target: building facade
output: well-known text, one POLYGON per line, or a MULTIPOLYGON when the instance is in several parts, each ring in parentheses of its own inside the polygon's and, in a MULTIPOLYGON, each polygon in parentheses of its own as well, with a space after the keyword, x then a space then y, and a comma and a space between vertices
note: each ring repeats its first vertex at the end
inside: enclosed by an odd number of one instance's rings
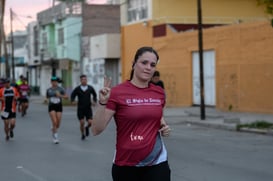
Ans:
MULTIPOLYGON (((80 74, 86 74, 88 78, 88 83, 94 86, 97 90, 103 85, 103 77, 105 73, 110 73, 113 78, 113 82, 117 84, 120 78, 120 12, 119 5, 97 5, 73 2, 61 3, 48 9, 38 13, 37 17, 38 35, 37 45, 39 53, 40 61, 36 60, 40 66, 35 67, 32 63, 33 75, 38 75, 34 71, 38 72, 41 82, 39 85, 39 91, 41 95, 45 95, 45 91, 50 85, 50 77, 54 75, 62 78, 62 85, 66 90, 68 95, 72 92, 73 88, 77 86, 80 82, 80 74)), ((36 31, 33 26, 31 31, 36 31)))
POLYGON ((120 9, 119 5, 85 5, 83 8, 83 13, 82 46, 82 72, 87 75, 88 79, 88 83, 94 86, 97 91, 103 86, 104 74, 112 78, 112 85, 116 85, 121 81, 121 77, 120 46, 120 9))
MULTIPOLYGON (((269 93, 273 87, 265 82, 272 80, 272 75, 269 71, 272 66, 272 52, 269 50, 272 45, 272 29, 267 16, 264 12, 263 7, 258 7, 255 0, 221 1, 204 0, 202 5, 203 19, 204 74, 205 104, 211 106, 224 110, 259 112, 273 112, 273 106, 272 97, 269 93)), ((160 0, 149 0, 144 3, 139 0, 121 1, 121 36, 122 52, 121 56, 122 64, 122 80, 128 79, 130 74, 132 59, 136 50, 142 46, 153 46, 158 52, 160 56, 160 61, 158 65, 158 69, 161 73, 161 77, 166 86, 167 102, 167 106, 191 106, 200 104, 199 62, 198 45, 197 18, 197 6, 196 1, 186 0, 187 1, 172 0, 168 1, 160 0)))
POLYGON ((39 29, 39 52, 41 59, 41 75, 40 79, 44 81, 44 83, 40 85, 40 94, 45 95, 46 90, 50 85, 50 76, 59 76, 62 80, 62 86, 66 88, 68 95, 76 84, 71 77, 79 76, 80 73, 79 66, 81 58, 80 55, 81 50, 80 48, 81 40, 82 18, 81 14, 82 12, 82 8, 81 3, 61 3, 37 14, 39 29))

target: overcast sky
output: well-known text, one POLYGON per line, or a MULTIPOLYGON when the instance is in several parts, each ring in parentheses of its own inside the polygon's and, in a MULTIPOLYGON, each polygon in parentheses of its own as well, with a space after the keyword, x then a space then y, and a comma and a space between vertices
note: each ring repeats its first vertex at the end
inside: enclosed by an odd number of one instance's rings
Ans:
MULTIPOLYGON (((6 0, 6 4, 4 22, 5 29, 6 33, 10 33, 10 7, 17 16, 14 19, 12 24, 13 28, 13 31, 25 29, 26 25, 27 27, 28 22, 35 21, 36 19, 36 14, 41 11, 42 11, 51 7, 53 3, 53 0, 6 0)), ((89 3, 99 4, 103 4, 107 2, 107 0, 89 0, 89 3)), ((58 0, 54 1, 57 2, 57 1, 58 0)))

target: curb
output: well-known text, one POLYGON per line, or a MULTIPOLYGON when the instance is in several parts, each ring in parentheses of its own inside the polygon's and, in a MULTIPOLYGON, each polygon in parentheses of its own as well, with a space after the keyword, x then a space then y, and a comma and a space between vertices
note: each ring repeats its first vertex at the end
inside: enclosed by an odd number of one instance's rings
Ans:
POLYGON ((179 124, 190 124, 195 125, 212 128, 227 130, 232 131, 236 131, 236 124, 228 123, 223 123, 223 120, 221 119, 206 120, 202 121, 203 120, 199 120, 195 117, 183 116, 178 117, 176 116, 166 116, 166 119, 171 119, 167 122, 169 122, 169 124, 174 124, 172 125, 179 124))
POLYGON ((273 136, 273 130, 267 130, 248 128, 240 128, 238 131, 237 126, 237 121, 233 121, 226 123, 228 122, 224 119, 218 119, 202 121, 201 120, 197 120, 196 117, 192 117, 186 116, 182 115, 184 116, 166 116, 166 119, 171 119, 168 121, 170 125, 181 124, 186 124, 190 126, 191 124, 194 125, 206 127, 211 128, 226 130, 230 131, 243 132, 251 133, 256 134, 268 135, 273 136))
POLYGON ((273 136, 273 130, 266 130, 260 129, 246 128, 241 128, 237 131, 242 132, 244 132, 253 133, 267 135, 273 136))
POLYGON ((207 127, 210 128, 221 129, 223 130, 236 131, 236 124, 231 124, 215 123, 208 122, 198 121, 192 121, 186 120, 185 123, 190 124, 201 126, 207 127))

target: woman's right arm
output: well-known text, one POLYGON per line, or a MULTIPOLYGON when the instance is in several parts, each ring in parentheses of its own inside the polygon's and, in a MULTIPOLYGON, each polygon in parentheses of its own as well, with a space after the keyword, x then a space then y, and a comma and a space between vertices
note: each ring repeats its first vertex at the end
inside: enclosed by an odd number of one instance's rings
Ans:
POLYGON ((100 134, 106 127, 110 121, 113 116, 115 112, 116 111, 111 110, 106 108, 106 105, 110 96, 111 89, 110 88, 111 83, 111 79, 104 77, 104 88, 102 88, 99 92, 99 99, 95 113, 92 122, 92 132, 94 136, 100 134))
POLYGON ((105 105, 97 104, 97 106, 92 122, 92 127, 91 127, 93 135, 95 136, 101 133, 106 127, 110 121, 113 116, 115 112, 109 109, 107 109, 105 105))

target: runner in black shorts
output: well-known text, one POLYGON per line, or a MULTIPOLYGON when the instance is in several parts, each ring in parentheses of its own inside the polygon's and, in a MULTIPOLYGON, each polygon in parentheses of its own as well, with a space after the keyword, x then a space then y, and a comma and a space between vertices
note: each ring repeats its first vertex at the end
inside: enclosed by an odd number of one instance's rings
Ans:
POLYGON ((59 143, 58 136, 58 129, 60 126, 62 114, 63 109, 62 108, 62 98, 68 98, 68 97, 65 93, 65 89, 59 86, 58 85, 58 78, 54 76, 54 77, 51 78, 51 82, 52 86, 51 87, 47 89, 46 95, 48 102, 48 111, 51 119, 52 125, 52 131, 53 141, 56 145, 57 144, 59 143))
POLYGON ((48 107, 48 111, 49 113, 53 111, 58 112, 62 112, 63 111, 62 104, 49 104, 48 107))
POLYGON ((19 97, 19 93, 15 87, 10 86, 10 81, 9 79, 5 79, 4 82, 4 87, 0 89, 1 110, 1 118, 2 118, 4 122, 4 126, 6 137, 7 142, 9 139, 14 137, 14 133, 13 131, 15 127, 16 121, 16 108, 17 102, 16 102, 19 97))
POLYGON ((95 105, 97 101, 97 95, 93 87, 87 84, 87 79, 86 75, 81 75, 80 77, 81 85, 78 86, 72 91, 71 96, 71 101, 73 104, 77 95, 78 99, 78 103, 77 116, 80 121, 80 127, 81 135, 81 139, 84 140, 86 136, 89 136, 89 129, 91 126, 92 118, 93 120, 92 106, 91 95, 93 99, 93 105, 95 105), (84 118, 88 123, 86 127, 85 125, 84 118))

